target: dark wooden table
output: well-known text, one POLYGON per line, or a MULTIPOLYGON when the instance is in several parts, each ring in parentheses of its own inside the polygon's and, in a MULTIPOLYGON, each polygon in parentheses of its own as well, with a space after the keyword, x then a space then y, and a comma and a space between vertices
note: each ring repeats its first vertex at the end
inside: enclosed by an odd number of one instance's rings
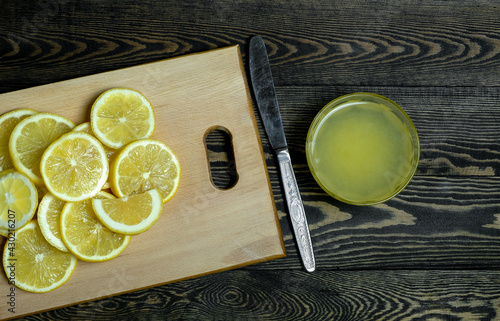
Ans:
POLYGON ((36 0, 32 1, 0 0, 0 94, 11 91, 226 46, 240 44, 246 65, 249 38, 261 34, 268 46, 286 133, 310 226, 318 270, 311 275, 303 270, 292 234, 274 157, 262 128, 261 133, 287 253, 286 258, 67 307, 23 318, 27 320, 451 320, 500 320, 500 39, 500 2, 492 0, 468 1, 403 0, 225 1, 36 0), (304 147, 308 125, 323 105, 340 95, 359 91, 378 93, 398 102, 414 121, 421 139, 421 158, 416 177, 399 196, 381 205, 360 207, 343 204, 326 195, 316 184, 307 168, 304 147))

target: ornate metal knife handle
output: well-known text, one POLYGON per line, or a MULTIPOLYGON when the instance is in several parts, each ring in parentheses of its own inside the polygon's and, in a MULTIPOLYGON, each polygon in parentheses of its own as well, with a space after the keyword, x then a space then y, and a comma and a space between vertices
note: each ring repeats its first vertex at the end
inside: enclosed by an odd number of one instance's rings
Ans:
POLYGON ((309 229, 302 201, 292 166, 290 155, 287 149, 284 149, 277 152, 277 156, 284 186, 286 199, 292 223, 293 228, 298 245, 299 250, 305 269, 309 272, 313 272, 315 269, 315 262, 312 244, 310 236, 309 229))

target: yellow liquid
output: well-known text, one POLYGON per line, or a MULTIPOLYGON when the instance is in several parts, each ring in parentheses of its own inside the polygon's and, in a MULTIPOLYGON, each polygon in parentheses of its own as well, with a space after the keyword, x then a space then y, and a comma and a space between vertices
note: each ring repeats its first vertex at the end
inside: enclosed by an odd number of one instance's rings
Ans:
POLYGON ((319 184, 332 195, 344 201, 352 203, 374 203, 383 201, 391 197, 405 185, 414 172, 415 157, 410 132, 400 119, 387 106, 369 101, 354 101, 346 104, 342 107, 333 110, 323 118, 309 142, 308 161, 319 184))

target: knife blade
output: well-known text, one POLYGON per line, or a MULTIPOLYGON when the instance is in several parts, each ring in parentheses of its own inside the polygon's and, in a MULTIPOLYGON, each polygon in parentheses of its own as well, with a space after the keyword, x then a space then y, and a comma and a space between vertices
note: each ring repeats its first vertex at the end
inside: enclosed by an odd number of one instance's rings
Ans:
POLYGON ((284 131, 273 79, 268 56, 264 41, 261 36, 251 37, 249 49, 249 62, 250 76, 255 98, 270 144, 277 156, 288 208, 294 232, 302 262, 305 268, 309 272, 315 271, 315 261, 310 234, 305 212, 294 173, 284 131))

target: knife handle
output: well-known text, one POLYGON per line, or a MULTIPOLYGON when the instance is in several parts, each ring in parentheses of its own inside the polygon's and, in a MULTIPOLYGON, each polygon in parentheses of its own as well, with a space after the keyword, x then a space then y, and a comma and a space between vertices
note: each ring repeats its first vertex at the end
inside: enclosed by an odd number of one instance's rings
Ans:
POLYGON ((315 261, 309 229, 303 205, 297 183, 294 173, 289 152, 288 149, 283 149, 277 152, 277 156, 285 192, 286 199, 292 223, 292 225, 299 250, 305 269, 309 272, 313 272, 315 269, 315 261))

